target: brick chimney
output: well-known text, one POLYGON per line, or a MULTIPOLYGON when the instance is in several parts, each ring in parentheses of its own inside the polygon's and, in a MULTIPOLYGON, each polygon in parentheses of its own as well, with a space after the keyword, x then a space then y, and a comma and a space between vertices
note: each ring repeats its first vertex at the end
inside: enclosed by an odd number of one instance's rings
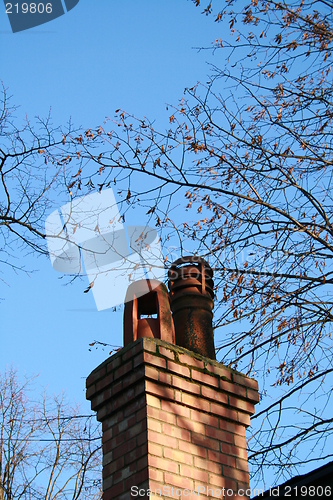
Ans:
MULTIPOLYGON (((170 305, 165 285, 156 283, 149 290, 150 298, 138 298, 142 283, 132 285, 124 313, 125 333, 125 347, 102 363, 87 377, 87 398, 102 425, 103 437, 103 500, 129 500, 133 498, 162 498, 229 499, 239 500, 248 497, 249 480, 246 447, 246 430, 258 399, 258 386, 256 381, 226 367, 214 360, 174 343, 174 329, 169 315, 170 305), (145 318, 140 315, 152 314, 157 318, 145 318)), ((186 269, 187 276, 193 274, 193 270, 186 269)))

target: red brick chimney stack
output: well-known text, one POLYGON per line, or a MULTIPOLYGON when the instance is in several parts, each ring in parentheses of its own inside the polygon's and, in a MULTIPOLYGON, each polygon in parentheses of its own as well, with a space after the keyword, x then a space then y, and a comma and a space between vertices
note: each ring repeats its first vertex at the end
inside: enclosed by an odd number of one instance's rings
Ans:
MULTIPOLYGON (((257 382, 223 366, 207 356, 207 349, 211 355, 210 341, 201 344, 205 347, 205 356, 174 343, 174 333, 168 296, 164 285, 151 287, 149 294, 140 296, 142 286, 149 284, 142 282, 129 287, 129 301, 125 304, 124 325, 125 347, 104 362, 90 374, 87 380, 87 398, 102 425, 103 437, 103 500, 128 500, 136 498, 165 498, 225 499, 244 500, 249 483, 245 433, 258 398, 257 382), (154 314, 157 318, 145 318, 147 314, 154 314)), ((190 311, 191 299, 185 295, 190 290, 199 297, 196 309, 200 311, 206 306, 207 318, 210 319, 212 296, 212 277, 202 261, 197 266, 188 260, 182 273, 187 286, 174 286, 177 276, 172 273, 171 300, 176 325, 176 339, 181 338, 198 348, 206 320, 184 334, 180 331, 181 319, 180 310, 185 310, 185 315, 196 322, 197 314, 190 311), (198 266, 202 276, 194 276, 194 270, 198 266), (193 291, 196 286, 199 292, 193 291)), ((177 270, 177 261, 171 271, 177 270)))

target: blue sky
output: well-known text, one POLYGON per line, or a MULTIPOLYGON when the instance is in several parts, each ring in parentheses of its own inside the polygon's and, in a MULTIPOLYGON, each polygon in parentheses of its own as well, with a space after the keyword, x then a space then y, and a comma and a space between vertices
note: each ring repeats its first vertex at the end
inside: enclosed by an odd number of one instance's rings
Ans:
MULTIPOLYGON (((140 117, 145 116, 166 128, 168 117, 165 103, 176 103, 182 97, 184 88, 205 80, 209 70, 207 62, 216 60, 209 51, 200 52, 194 47, 209 46, 214 39, 220 37, 220 26, 215 23, 213 17, 206 17, 188 0, 148 1, 126 0, 80 0, 79 4, 69 12, 51 22, 35 28, 12 34, 4 4, 0 3, 0 77, 12 98, 11 104, 19 107, 15 114, 17 127, 21 125, 26 115, 32 122, 35 116, 46 117, 50 109, 54 125, 63 125, 71 118, 75 126, 94 127, 102 123, 106 116, 113 116, 116 109, 121 108, 140 117)), ((49 260, 44 257, 18 255, 18 263, 33 271, 28 275, 5 269, 0 284, 1 344, 0 371, 10 363, 17 367, 20 374, 40 374, 37 385, 48 386, 50 394, 66 391, 70 399, 75 399, 86 410, 90 406, 85 400, 85 378, 108 354, 109 348, 89 351, 89 343, 96 340, 122 346, 122 312, 97 311, 92 295, 83 293, 89 282, 85 279, 70 285, 53 269, 49 260)), ((58 208, 50 206, 50 212, 58 208)))

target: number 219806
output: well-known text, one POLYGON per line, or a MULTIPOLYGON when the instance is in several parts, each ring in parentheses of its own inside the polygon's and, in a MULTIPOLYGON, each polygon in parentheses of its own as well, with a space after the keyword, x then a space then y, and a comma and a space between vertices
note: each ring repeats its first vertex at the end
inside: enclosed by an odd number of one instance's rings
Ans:
POLYGON ((331 497, 331 487, 329 486, 306 486, 304 485, 300 487, 294 486, 296 487, 285 486, 284 495, 286 497, 296 496, 305 497, 303 496, 312 497, 331 497), (291 494, 292 490, 294 491, 294 495, 291 494))
POLYGON ((40 14, 44 13, 44 12, 48 14, 52 13, 52 3, 47 3, 46 5, 43 3, 22 3, 21 8, 21 10, 18 3, 14 4, 10 3, 6 3, 6 13, 8 14, 19 13, 19 9, 24 14, 30 13, 31 14, 39 13, 40 14))

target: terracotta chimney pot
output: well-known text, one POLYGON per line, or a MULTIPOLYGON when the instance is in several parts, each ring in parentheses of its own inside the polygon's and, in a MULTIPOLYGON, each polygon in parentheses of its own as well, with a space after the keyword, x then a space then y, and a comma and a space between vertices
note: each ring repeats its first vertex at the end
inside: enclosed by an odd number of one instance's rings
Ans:
POLYGON ((124 346, 144 337, 160 339, 170 343, 175 344, 175 334, 173 320, 171 315, 170 304, 167 288, 163 283, 156 280, 140 280, 131 284, 128 288, 125 300, 124 315, 124 346), (156 318, 148 317, 156 314, 156 318))
POLYGON ((176 344, 208 358, 216 360, 214 341, 214 337, 212 323, 213 316, 212 312, 214 305, 213 299, 214 295, 213 288, 214 284, 212 279, 213 273, 212 269, 204 259, 194 256, 185 256, 175 261, 172 265, 168 273, 171 304, 175 328, 176 344))

